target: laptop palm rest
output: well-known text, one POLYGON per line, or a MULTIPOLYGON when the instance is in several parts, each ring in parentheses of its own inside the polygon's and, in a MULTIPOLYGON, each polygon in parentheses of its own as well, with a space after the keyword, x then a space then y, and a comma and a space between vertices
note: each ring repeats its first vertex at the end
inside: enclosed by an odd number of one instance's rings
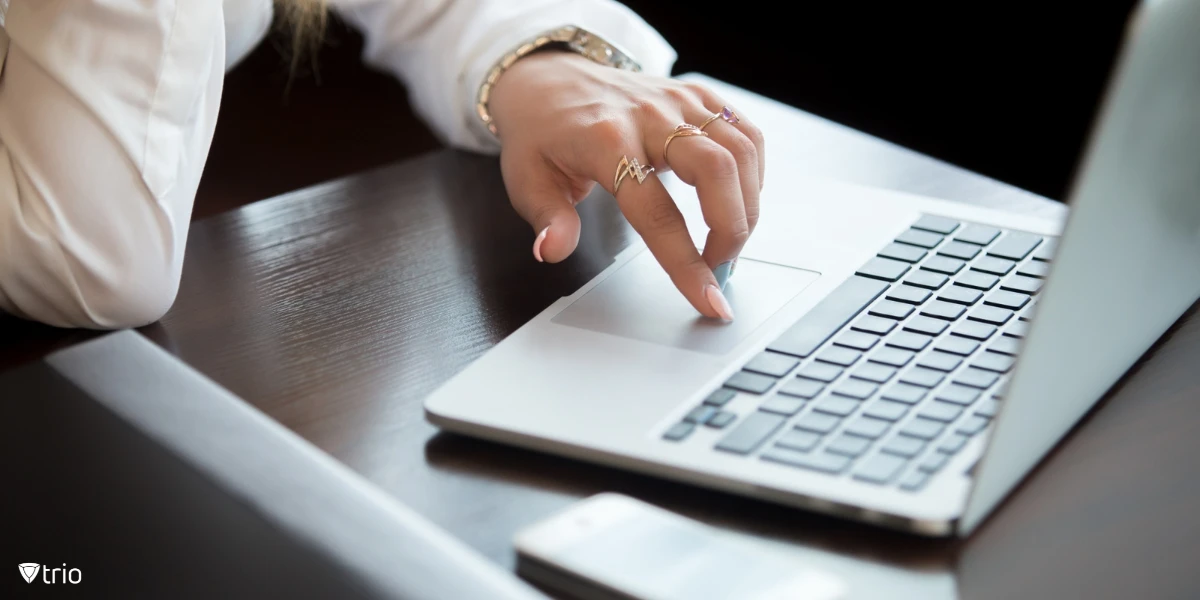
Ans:
POLYGON ((736 317, 733 322, 725 323, 699 315, 677 289, 649 251, 643 251, 554 317, 553 323, 709 354, 724 355, 733 349, 821 275, 816 272, 742 258, 724 291, 736 317))

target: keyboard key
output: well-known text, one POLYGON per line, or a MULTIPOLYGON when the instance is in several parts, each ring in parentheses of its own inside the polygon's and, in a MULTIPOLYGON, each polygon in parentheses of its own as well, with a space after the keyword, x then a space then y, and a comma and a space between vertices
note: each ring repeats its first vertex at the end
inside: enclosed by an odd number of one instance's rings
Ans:
POLYGON ((960 406, 944 402, 940 402, 935 400, 921 408, 917 415, 923 418, 946 423, 952 422, 960 416, 964 409, 960 406))
POLYGON ((951 372, 961 364, 962 359, 956 356, 939 352, 930 352, 920 359, 917 364, 922 367, 936 370, 944 372, 951 372))
POLYGON ((815 359, 819 361, 846 367, 851 365, 861 357, 862 353, 848 348, 836 347, 830 347, 818 354, 815 359))
POLYGON ((1006 275, 1012 270, 1016 263, 1012 261, 989 256, 985 256, 977 260, 973 263, 971 269, 995 275, 1006 275))
POLYGON ((826 452, 857 458, 867 451, 871 444, 870 440, 860 437, 842 435, 831 442, 826 448, 826 452))
POLYGON ((1006 380, 1000 384, 994 392, 992 396, 993 399, 1003 399, 1007 393, 1008 388, 1011 380, 1006 380))
POLYGON ((1018 310, 1024 307, 1029 302, 1030 298, 1026 295, 1003 290, 998 290, 989 294, 985 300, 984 304, 1012 310, 1018 310))
POLYGON ((808 357, 889 287, 885 283, 860 277, 850 277, 809 311, 772 344, 767 349, 804 358, 808 357))
POLYGON ((1029 325, 1028 321, 1023 320, 1019 320, 1010 323, 1003 333, 1004 336, 1019 338, 1023 338, 1028 335, 1029 325))
POLYGON ((972 366, 976 368, 999 373, 1006 373, 1014 366, 1015 358, 997 353, 986 352, 981 354, 973 360, 972 366))
POLYGON ((906 244, 916 246, 927 249, 931 249, 937 246, 944 239, 942 235, 915 229, 909 229, 896 238, 895 241, 906 244))
POLYGON ((931 338, 925 335, 903 331, 894 334, 888 338, 886 344, 891 347, 899 348, 916 352, 924 349, 930 343, 931 338))
POLYGON ((868 311, 870 315, 897 320, 902 320, 908 317, 915 309, 911 306, 887 300, 885 300, 876 304, 868 311))
POLYGON ((968 319, 996 325, 1004 325, 1013 315, 1013 311, 992 306, 979 306, 972 311, 968 319))
POLYGON ((853 459, 843 456, 826 453, 803 453, 781 448, 773 448, 763 453, 761 458, 768 461, 834 474, 840 473, 848 468, 853 459))
POLYGON ((978 389, 955 384, 950 384, 944 388, 935 395, 936 399, 964 406, 970 405, 978 399, 981 393, 978 389))
POLYGON ((1047 238, 1044 243, 1037 248, 1033 254, 1032 259, 1037 261, 1048 262, 1052 261, 1053 257, 1056 252, 1058 244, 1058 238, 1047 238))
POLYGON ((777 353, 767 351, 759 354, 749 361, 743 368, 746 371, 758 373, 778 378, 785 375, 798 365, 800 361, 794 357, 777 353))
POLYGON ((899 457, 886 454, 878 454, 863 462, 852 475, 854 479, 882 485, 890 482, 900 473, 907 461, 899 457))
POLYGON ((896 348, 885 347, 875 351, 869 358, 870 361, 896 367, 902 367, 908 364, 914 356, 913 352, 896 348))
POLYGON ((712 417, 716 415, 717 409, 710 406, 702 405, 694 408, 684 417, 684 421, 699 424, 704 424, 712 417))
POLYGON ((914 367, 901 376, 900 381, 907 384, 927 388, 932 388, 939 384, 944 378, 944 374, 938 371, 919 367, 914 367))
POLYGON ((902 490, 913 492, 921 490, 930 478, 930 474, 917 470, 911 472, 901 480, 899 485, 902 490))
POLYGON ((804 366, 797 372, 797 376, 826 383, 831 382, 835 379, 842 373, 843 369, 833 365, 815 362, 804 366))
POLYGON ((921 387, 902 383, 896 383, 889 387, 882 396, 883 399, 908 404, 915 404, 925 397, 927 390, 921 387))
POLYGON ((1044 279, 1048 276, 1050 268, 1048 264, 1044 262, 1040 262, 1035 260, 1027 263, 1017 270, 1017 274, 1023 276, 1044 279))
POLYGON ((730 401, 736 396, 736 392, 732 389, 722 387, 712 392, 704 399, 703 403, 711 406, 722 407, 730 401))
POLYGON ((940 340, 935 346, 935 350, 961 356, 968 356, 976 350, 980 345, 978 342, 958 337, 948 337, 940 340))
POLYGON ((939 293, 937 300, 970 306, 976 303, 982 296, 982 292, 972 289, 959 286, 950 286, 939 293))
POLYGON ((783 434, 776 442, 775 445, 781 447, 799 451, 810 451, 820 443, 822 436, 816 433, 804 431, 796 429, 793 429, 783 434))
POLYGON ((962 260, 939 255, 936 255, 929 258, 919 268, 948 275, 953 275, 961 271, 966 264, 966 262, 962 260))
POLYGON ((730 388, 754 394, 762 394, 769 390, 775 383, 777 379, 770 377, 745 371, 740 371, 729 378, 724 384, 724 386, 730 388))
POLYGON ((911 458, 919 454, 925 448, 925 442, 911 437, 897 436, 888 441, 881 449, 882 452, 907 458, 911 458))
POLYGON ((857 331, 879 335, 885 335, 894 329, 896 325, 894 320, 871 316, 863 316, 852 324, 851 329, 857 331))
POLYGON ((695 423, 685 422, 681 422, 675 424, 664 433, 663 438, 670 441, 680 441, 686 438, 691 434, 695 427, 695 423))
POLYGON ((868 261, 856 271, 856 275, 880 280, 888 282, 893 282, 899 280, 910 269, 910 265, 904 262, 889 259, 880 257, 874 257, 868 261))
POLYGON ((800 411, 805 405, 805 401, 801 399, 792 397, 776 395, 766 400, 759 406, 759 410, 765 412, 790 416, 794 415, 800 411))
POLYGON ((835 338, 833 343, 836 345, 862 351, 868 350, 875 346, 879 340, 878 336, 860 332, 852 331, 847 331, 835 338))
POLYGON ((973 340, 984 341, 990 338, 997 330, 995 326, 980 322, 967 321, 957 325, 951 333, 953 335, 973 340))
POLYGON ((868 405, 863 415, 869 417, 889 421, 898 421, 908 410, 908 405, 887 401, 877 401, 868 405))
POLYGON ((813 406, 813 410, 823 413, 843 417, 848 416, 857 410, 860 404, 859 402, 848 398, 834 396, 830 396, 822 400, 813 406))
POLYGON ((937 437, 944 430, 945 425, 936 421, 917 417, 905 424, 899 431, 900 435, 926 440, 931 440, 937 437))
POLYGON ((952 241, 938 249, 938 254, 963 260, 970 260, 980 253, 980 249, 976 246, 956 241, 952 241))
POLYGON ((986 291, 992 289, 999 281, 998 277, 975 271, 968 271, 958 276, 955 280, 955 285, 986 291))
POLYGON ((909 275, 903 282, 904 284, 932 290, 940 289, 949 280, 946 275, 923 270, 917 270, 909 275))
POLYGON ((920 305, 931 296, 931 292, 925 289, 902 285, 892 287, 884 298, 892 301, 915 305, 920 305))
POLYGON ((822 434, 828 433, 837 427, 840 422, 840 418, 832 415, 811 412, 806 414, 796 422, 795 427, 799 429, 810 431, 822 434))
POLYGON ((937 448, 937 452, 953 455, 960 451, 966 444, 969 441, 969 437, 961 434, 955 433, 947 437, 937 448))
POLYGON ((1007 355, 1014 356, 1018 354, 1020 347, 1020 341, 1018 338, 1005 336, 997 339, 987 348, 988 351, 1007 355))
POLYGON ((958 384, 981 389, 987 389, 997 381, 1000 376, 995 373, 975 368, 970 367, 957 374, 954 378, 954 382, 958 384))
POLYGON ((794 378, 784 384, 777 393, 805 399, 814 398, 825 387, 823 383, 809 379, 798 378, 794 378))
POLYGON ((876 384, 856 379, 848 379, 832 390, 833 394, 859 400, 863 400, 874 394, 879 389, 876 384))
POLYGON ((923 316, 919 316, 909 320, 902 328, 906 331, 932 336, 936 336, 940 334, 949 327, 948 323, 941 320, 923 316))
POLYGON ((920 247, 893 242, 878 252, 878 256, 894 260, 910 263, 917 263, 926 256, 927 252, 920 247))
POLYGON ((981 416, 988 418, 994 417, 999 409, 999 402, 993 398, 989 398, 980 403, 975 409, 975 414, 981 416))
POLYGON ((1043 285, 1043 280, 1019 275, 1013 275, 1006 279, 1001 285, 1001 289, 1020 293, 1030 295, 1038 293, 1043 285))
POLYGON ((1044 239, 1040 236, 1021 232, 1010 232, 988 249, 987 253, 990 255, 1015 261, 1022 260, 1044 239))
POLYGON ((850 374, 851 377, 877 383, 884 383, 891 379, 895 374, 897 370, 896 368, 876 363, 867 362, 861 365, 850 374))
POLYGON ((710 418, 705 424, 711 428, 722 429, 734 422, 736 419, 737 414, 727 411, 720 411, 710 418))
POLYGON ((719 450, 739 454, 747 454, 753 451, 780 428, 787 419, 783 416, 762 412, 755 412, 747 416, 715 446, 719 450))
POLYGON ((886 433, 891 424, 889 421, 867 417, 859 417, 851 422, 844 430, 844 433, 871 439, 877 439, 886 433))
POLYGON ((915 228, 945 235, 953 232, 960 226, 959 222, 948 218, 932 215, 924 215, 911 226, 915 228))
POLYGON ((936 300, 924 306, 921 310, 921 314, 929 317, 952 321, 959 318, 965 312, 965 308, 957 304, 950 303, 936 300))
POLYGON ((987 418, 979 416, 971 416, 958 426, 956 430, 958 432, 967 435, 975 435, 984 430, 990 421, 987 418))
POLYGON ((923 460, 917 467, 920 471, 928 473, 934 473, 942 469, 949 461, 951 457, 949 455, 940 453, 932 453, 923 460))
POLYGON ((974 224, 970 224, 965 227, 955 236, 955 240, 981 246, 985 246, 991 243, 1000 233, 999 229, 992 227, 974 224))

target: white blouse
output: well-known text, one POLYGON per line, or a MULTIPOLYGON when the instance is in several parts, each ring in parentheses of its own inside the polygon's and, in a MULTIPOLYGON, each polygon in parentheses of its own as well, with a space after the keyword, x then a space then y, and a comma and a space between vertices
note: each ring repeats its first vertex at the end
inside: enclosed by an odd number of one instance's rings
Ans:
MULTIPOLYGON (((177 291, 192 206, 217 120, 224 73, 262 40, 272 20, 272 0, 0 0, 0 310, 58 326, 117 328, 153 323, 167 311, 177 291)), ((499 145, 474 115, 474 96, 489 67, 507 51, 543 31, 567 25, 580 25, 624 48, 651 74, 668 75, 676 54, 656 32, 628 8, 610 0, 331 0, 332 9, 344 20, 363 31, 366 41, 363 59, 402 78, 409 87, 414 107, 449 145, 495 154, 499 145)))

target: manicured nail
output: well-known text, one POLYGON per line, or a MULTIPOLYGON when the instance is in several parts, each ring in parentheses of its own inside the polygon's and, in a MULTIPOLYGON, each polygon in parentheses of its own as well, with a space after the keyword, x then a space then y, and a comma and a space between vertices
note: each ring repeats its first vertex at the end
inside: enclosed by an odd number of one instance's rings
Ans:
POLYGON ((533 254, 536 260, 540 262, 544 262, 541 252, 541 247, 548 233, 549 226, 547 226, 537 236, 533 245, 533 254))
POLYGON ((732 274, 733 261, 729 261, 722 263, 712 270, 719 288, 723 290, 724 289, 729 278, 732 274))
POLYGON ((715 285, 707 284, 704 289, 704 293, 712 308, 723 319, 730 322, 734 319, 731 307, 721 291, 715 285))

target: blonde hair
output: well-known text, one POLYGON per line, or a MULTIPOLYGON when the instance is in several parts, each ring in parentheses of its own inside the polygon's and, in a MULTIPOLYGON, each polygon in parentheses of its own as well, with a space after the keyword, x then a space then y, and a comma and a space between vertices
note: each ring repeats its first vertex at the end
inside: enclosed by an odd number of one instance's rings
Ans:
POLYGON ((326 0, 275 0, 279 22, 290 39, 290 56, 291 70, 293 75, 303 58, 313 59, 322 42, 327 22, 327 14, 326 0))

